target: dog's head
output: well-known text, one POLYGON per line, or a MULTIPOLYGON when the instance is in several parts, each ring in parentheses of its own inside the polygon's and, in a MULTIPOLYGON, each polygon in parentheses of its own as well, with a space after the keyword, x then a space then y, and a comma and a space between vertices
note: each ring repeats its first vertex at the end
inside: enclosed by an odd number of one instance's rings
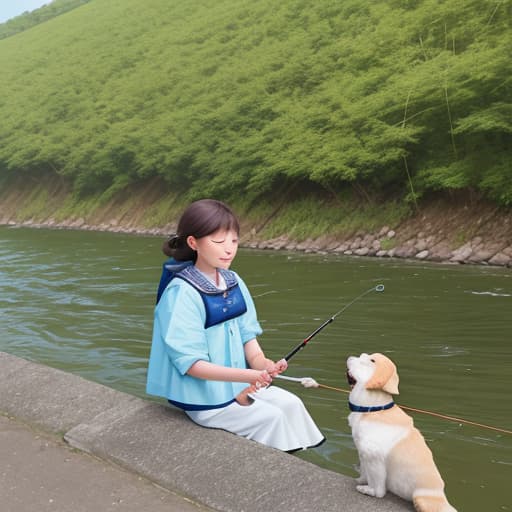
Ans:
POLYGON ((399 394, 398 386, 399 380, 395 364, 389 358, 382 354, 378 353, 370 355, 363 353, 358 357, 350 356, 347 361, 347 375, 348 383, 352 388, 358 384, 363 386, 369 390, 382 390, 390 394, 397 395, 399 394))

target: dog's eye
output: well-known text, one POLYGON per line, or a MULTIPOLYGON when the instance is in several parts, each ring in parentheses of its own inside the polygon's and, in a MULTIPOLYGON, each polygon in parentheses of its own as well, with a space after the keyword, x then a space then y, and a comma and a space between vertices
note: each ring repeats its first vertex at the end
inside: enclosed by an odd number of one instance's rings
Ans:
POLYGON ((370 358, 371 362, 375 363, 376 362, 375 359, 372 358, 371 360, 370 358))

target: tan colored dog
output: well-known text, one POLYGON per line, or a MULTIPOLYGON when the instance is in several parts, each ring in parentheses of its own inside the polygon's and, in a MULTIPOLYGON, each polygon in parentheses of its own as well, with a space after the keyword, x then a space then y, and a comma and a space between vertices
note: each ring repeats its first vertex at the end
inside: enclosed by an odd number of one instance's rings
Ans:
POLYGON ((360 467, 357 490, 364 494, 377 497, 383 497, 387 490, 413 503, 418 512, 457 512, 447 501, 444 491, 444 483, 434 462, 432 454, 420 432, 414 427, 412 418, 393 403, 392 395, 398 394, 398 375, 394 363, 382 354, 362 355, 358 357, 349 357, 347 361, 347 376, 352 389, 349 398, 349 404, 352 411, 348 418, 354 442, 359 453, 360 467))

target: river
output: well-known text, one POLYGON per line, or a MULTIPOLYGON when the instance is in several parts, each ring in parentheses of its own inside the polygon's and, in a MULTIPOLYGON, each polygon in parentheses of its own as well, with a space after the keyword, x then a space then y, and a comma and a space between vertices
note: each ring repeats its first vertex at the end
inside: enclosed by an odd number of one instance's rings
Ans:
MULTIPOLYGON (((288 376, 313 378, 322 384, 346 390, 345 363, 347 356, 383 351, 396 362, 400 376, 399 404, 469 420, 499 428, 512 430, 512 343, 512 271, 498 267, 433 264, 391 260, 241 249, 232 268, 242 275, 252 292, 264 332, 259 341, 269 357, 279 360, 321 324, 360 295, 380 283, 385 285, 384 293, 370 292, 351 305, 289 361, 288 376)), ((0 227, 0 350, 70 372, 144 398, 146 365, 150 346, 153 304, 163 258, 160 238, 99 232, 0 227)), ((446 485, 447 496, 460 512, 512 510, 512 435, 418 413, 411 413, 431 448, 446 485)), ((281 381, 277 384, 299 394, 328 439, 320 448, 299 453, 299 457, 332 470, 354 477, 357 457, 347 422, 347 395, 339 391, 320 388, 306 389, 297 383, 281 381)))

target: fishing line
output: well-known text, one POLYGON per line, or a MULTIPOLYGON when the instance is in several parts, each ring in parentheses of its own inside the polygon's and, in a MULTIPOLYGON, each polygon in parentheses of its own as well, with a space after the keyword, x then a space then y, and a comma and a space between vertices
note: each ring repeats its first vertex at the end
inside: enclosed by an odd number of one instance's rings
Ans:
MULTIPOLYGON (((384 285, 380 284, 367 290, 355 298, 336 313, 317 328, 289 353, 283 358, 288 361, 298 352, 306 346, 308 342, 329 324, 333 322, 335 318, 344 312, 348 308, 356 302, 373 291, 378 292, 384 291, 384 285)), ((401 409, 432 416, 454 422, 470 425, 495 431, 507 434, 512 434, 512 431, 505 429, 484 424, 465 419, 425 410, 397 404, 401 409)), ((276 375, 276 378, 301 383, 305 388, 318 387, 339 392, 349 393, 351 391, 318 383, 310 377, 297 378, 280 375, 276 375)))
MULTIPOLYGON (((512 434, 512 431, 505 429, 484 424, 465 419, 442 414, 426 410, 411 407, 403 405, 396 404, 401 409, 433 416, 439 418, 458 423, 470 425, 495 431, 507 434, 512 434)), ((297 378, 280 375, 276 375, 277 378, 285 380, 297 382, 308 388, 313 387, 318 387, 326 389, 349 394, 351 392, 345 389, 339 388, 317 383, 315 380, 310 377, 297 378)))
POLYGON ((368 294, 374 291, 377 292, 382 292, 385 288, 383 284, 379 284, 372 287, 361 294, 355 298, 322 324, 316 329, 299 344, 283 358, 288 361, 298 352, 306 346, 308 342, 329 324, 333 322, 337 316, 341 314, 353 304, 361 299, 368 294))

